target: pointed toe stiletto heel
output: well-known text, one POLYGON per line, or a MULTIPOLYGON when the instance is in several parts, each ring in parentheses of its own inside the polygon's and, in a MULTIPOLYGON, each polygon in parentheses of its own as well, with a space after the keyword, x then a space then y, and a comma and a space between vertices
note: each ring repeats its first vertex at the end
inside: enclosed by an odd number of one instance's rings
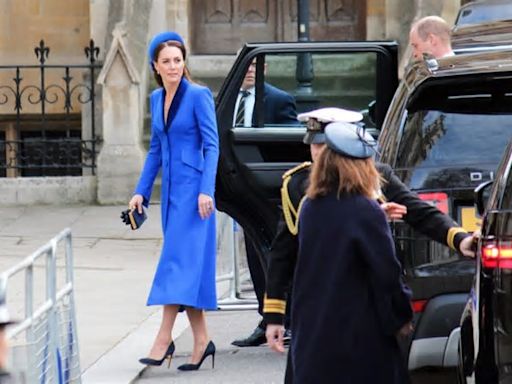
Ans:
POLYGON ((164 360, 168 359, 168 368, 170 367, 172 356, 175 350, 175 347, 174 342, 171 342, 166 352, 162 358, 163 359, 152 359, 147 357, 139 359, 139 362, 146 365, 155 366, 161 366, 164 361, 164 360))
POLYGON ((214 363, 216 348, 213 342, 211 341, 210 340, 200 360, 197 364, 193 364, 191 363, 180 365, 177 370, 186 371, 191 371, 198 370, 201 366, 203 362, 207 357, 211 355, 212 357, 212 370, 214 367, 214 363))

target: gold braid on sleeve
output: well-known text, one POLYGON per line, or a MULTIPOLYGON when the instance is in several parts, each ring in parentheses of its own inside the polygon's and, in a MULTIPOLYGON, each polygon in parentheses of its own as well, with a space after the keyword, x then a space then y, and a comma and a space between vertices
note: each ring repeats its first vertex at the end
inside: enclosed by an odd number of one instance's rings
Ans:
POLYGON ((294 207, 289 194, 288 185, 294 173, 310 166, 312 162, 304 162, 296 167, 289 170, 283 176, 283 183, 281 188, 281 192, 282 208, 284 217, 289 231, 292 235, 297 235, 298 231, 298 221, 300 210, 305 199, 304 196, 301 200, 297 209, 294 207))
POLYGON ((294 235, 296 235, 298 231, 297 219, 298 215, 291 201, 288 190, 288 184, 291 178, 291 175, 284 179, 284 181, 281 190, 282 208, 285 220, 289 231, 294 235))
POLYGON ((448 246, 452 249, 458 251, 456 248, 454 243, 455 237, 458 233, 466 233, 466 231, 464 228, 460 227, 453 227, 448 230, 447 237, 446 241, 448 246))

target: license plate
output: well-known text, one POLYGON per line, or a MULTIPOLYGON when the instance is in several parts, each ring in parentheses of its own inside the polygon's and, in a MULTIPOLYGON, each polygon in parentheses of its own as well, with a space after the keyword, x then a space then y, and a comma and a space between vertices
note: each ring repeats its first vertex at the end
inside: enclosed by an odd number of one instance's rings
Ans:
POLYGON ((468 232, 473 232, 481 227, 481 219, 476 216, 475 207, 460 207, 460 222, 462 227, 468 232))

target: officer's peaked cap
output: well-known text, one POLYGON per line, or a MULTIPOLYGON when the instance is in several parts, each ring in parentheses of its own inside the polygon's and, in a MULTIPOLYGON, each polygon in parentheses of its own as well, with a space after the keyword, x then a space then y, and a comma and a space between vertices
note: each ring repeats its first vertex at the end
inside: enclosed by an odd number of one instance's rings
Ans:
POLYGON ((327 124, 325 131, 325 139, 328 147, 335 152, 343 156, 358 159, 365 159, 371 157, 375 152, 374 148, 376 143, 374 138, 360 126, 354 124, 338 122, 327 124))
POLYGON ((306 113, 302 113, 298 115, 298 120, 302 122, 307 122, 307 130, 303 140, 304 144, 321 144, 325 142, 324 130, 327 123, 338 122, 352 123, 361 121, 363 117, 361 113, 340 108, 328 107, 330 108, 323 108, 314 110, 306 113))
POLYGON ((172 31, 163 32, 158 34, 153 37, 149 45, 148 52, 149 59, 150 65, 154 60, 154 54, 157 47, 161 44, 168 41, 176 41, 183 45, 185 45, 182 37, 177 33, 172 31))
POLYGON ((361 113, 340 108, 330 107, 324 108, 317 109, 309 112, 298 114, 298 120, 302 122, 306 122, 310 119, 315 119, 320 122, 327 123, 335 122, 337 121, 351 123, 361 121, 363 117, 361 113))

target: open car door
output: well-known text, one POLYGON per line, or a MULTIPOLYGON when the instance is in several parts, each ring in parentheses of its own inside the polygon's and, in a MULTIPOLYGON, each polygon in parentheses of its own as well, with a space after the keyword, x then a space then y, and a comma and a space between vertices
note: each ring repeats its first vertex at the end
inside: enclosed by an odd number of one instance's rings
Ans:
POLYGON ((246 236, 250 237, 261 257, 268 249, 275 234, 280 213, 280 190, 283 172, 303 162, 310 160, 309 147, 302 142, 306 127, 294 117, 299 113, 325 107, 337 107, 364 112, 366 127, 379 130, 398 83, 397 56, 397 44, 393 42, 296 42, 288 43, 245 44, 220 90, 216 100, 216 107, 220 144, 220 155, 217 179, 216 198, 217 208, 234 218, 244 229, 246 236), (248 69, 255 74, 252 119, 241 122, 237 119, 241 87, 248 69), (295 101, 295 111, 290 111, 290 102, 281 104, 279 94, 295 101))

